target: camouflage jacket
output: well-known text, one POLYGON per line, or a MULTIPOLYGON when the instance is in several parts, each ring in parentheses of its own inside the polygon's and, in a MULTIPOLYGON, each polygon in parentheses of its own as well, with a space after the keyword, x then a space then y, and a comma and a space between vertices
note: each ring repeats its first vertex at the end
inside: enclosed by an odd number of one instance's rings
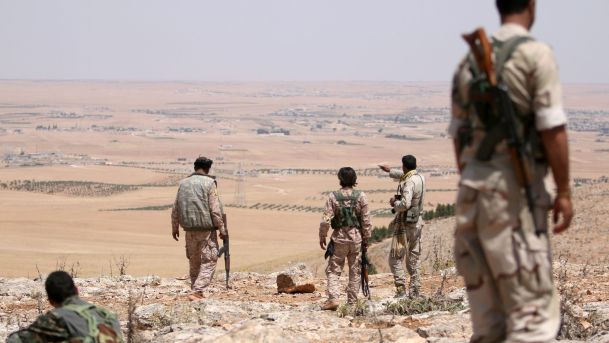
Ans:
POLYGON ((91 339, 87 320, 75 312, 68 309, 71 306, 77 306, 90 305, 94 316, 99 317, 103 313, 108 313, 100 308, 89 304, 81 299, 76 295, 65 300, 61 307, 52 310, 38 317, 34 323, 27 327, 11 334, 7 339, 7 343, 34 343, 57 342, 79 343, 90 342, 98 342, 98 337, 102 337, 105 343, 124 343, 118 321, 113 315, 109 315, 112 327, 102 325, 98 325, 99 332, 96 338, 91 339))
MULTIPOLYGON (((367 196, 364 192, 359 192, 359 196, 357 200, 356 211, 361 220, 361 231, 356 227, 344 227, 339 229, 333 230, 332 239, 335 243, 348 244, 361 244, 362 238, 367 239, 371 236, 372 226, 371 228, 370 214, 367 196)), ((319 239, 324 241, 326 240, 327 234, 331 226, 331 222, 340 207, 333 192, 328 196, 320 224, 319 231, 319 239)), ((346 196, 350 196, 353 190, 349 188, 343 188, 339 191, 346 196)))

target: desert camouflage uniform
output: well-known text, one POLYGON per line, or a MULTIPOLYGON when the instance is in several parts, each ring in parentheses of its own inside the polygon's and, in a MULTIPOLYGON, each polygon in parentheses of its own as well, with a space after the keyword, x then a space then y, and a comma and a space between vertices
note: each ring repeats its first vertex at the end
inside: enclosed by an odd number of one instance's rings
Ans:
POLYGON ((400 180, 400 193, 403 199, 394 203, 395 219, 389 224, 393 228, 394 234, 391 251, 388 259, 390 268, 394 277, 394 282, 399 295, 405 294, 406 282, 406 276, 404 270, 404 259, 406 259, 406 267, 410 277, 409 284, 409 296, 414 297, 419 296, 420 282, 420 266, 421 244, 420 242, 423 225, 423 221, 421 217, 425 185, 425 180, 423 176, 415 171, 408 174, 403 174, 402 170, 396 169, 391 169, 389 177, 400 180), (417 222, 409 223, 406 220, 407 211, 414 206, 419 208, 419 217, 417 222))
MULTIPOLYGON (((75 305, 79 306, 88 304, 76 296, 73 296, 65 300, 61 307, 54 309, 38 317, 36 321, 26 328, 18 331, 10 335, 7 340, 7 343, 35 343, 58 342, 67 342, 74 343, 83 342, 87 336, 92 336, 88 324, 85 318, 81 317, 77 313, 62 307, 70 305, 75 305)), ((121 334, 120 324, 114 315, 109 314, 109 321, 101 320, 101 313, 96 310, 100 308, 92 306, 91 314, 99 319, 99 323, 110 322, 111 326, 101 326, 98 330, 102 329, 100 336, 105 338, 107 343, 124 342, 121 334)))
POLYGON ((221 234, 228 235, 223 220, 223 211, 215 183, 210 177, 202 174, 194 174, 181 182, 172 211, 172 227, 175 231, 181 225, 185 231, 185 244, 186 256, 189 260, 189 273, 191 281, 191 287, 194 292, 202 292, 212 281, 217 262, 218 242, 216 230, 220 230, 221 234), (184 218, 187 214, 201 217, 197 220, 200 224, 195 228, 185 227, 185 223, 193 218, 184 218), (200 182, 193 178, 206 178, 200 182), (190 210, 183 209, 182 206, 189 206, 190 210), (194 188, 195 193, 187 193, 194 188), (187 199, 193 197, 197 198, 193 201, 187 199), (181 201, 181 197, 186 199, 181 201))
MULTIPOLYGON (((559 328, 559 302, 553 285, 548 234, 537 236, 534 232, 534 225, 522 191, 517 183, 504 141, 497 146, 491 160, 487 162, 478 161, 474 155, 485 133, 484 128, 474 126, 473 143, 462 152, 461 162, 466 167, 462 170, 456 210, 457 222, 455 237, 455 258, 458 271, 464 278, 470 303, 473 326, 472 342, 549 342, 554 340, 559 328)), ((532 122, 538 132, 567 124, 562 105, 558 68, 549 46, 536 41, 528 41, 517 47, 501 75, 507 84, 510 96, 518 112, 534 118, 532 122)), ((459 129, 470 114, 466 109, 468 98, 468 84, 471 77, 466 59, 459 67, 455 75, 452 96, 452 117, 449 132, 453 137, 457 137, 459 129)), ((541 228, 547 229, 548 213, 551 206, 551 199, 544 186, 543 179, 547 172, 546 162, 537 162, 533 184, 536 206, 536 218, 541 228)), ((528 35, 528 31, 519 25, 506 24, 493 37, 503 42, 515 36, 528 35)))
MULTIPOLYGON (((329 301, 337 301, 340 293, 339 280, 341 274, 344 266, 345 258, 348 262, 349 272, 349 280, 347 290, 348 303, 356 302, 360 284, 361 259, 361 248, 362 236, 358 227, 343 227, 332 231, 331 239, 334 243, 334 254, 329 259, 326 274, 328 282, 327 287, 327 296, 329 301)), ((339 209, 339 204, 333 192, 329 194, 320 224, 319 233, 320 240, 325 241, 329 230, 331 221, 337 213, 339 209)), ((368 201, 365 193, 360 192, 355 208, 358 218, 361 218, 362 232, 366 240, 370 237, 371 233, 370 213, 368 207, 368 201)), ((350 188, 344 188, 339 191, 346 196, 350 196, 353 190, 350 188)))

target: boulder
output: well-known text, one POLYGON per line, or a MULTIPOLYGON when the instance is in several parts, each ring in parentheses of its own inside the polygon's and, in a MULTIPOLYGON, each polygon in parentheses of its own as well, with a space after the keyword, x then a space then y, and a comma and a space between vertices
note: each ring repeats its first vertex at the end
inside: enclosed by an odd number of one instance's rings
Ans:
POLYGON ((290 267, 284 271, 277 274, 276 279, 277 289, 279 293, 313 293, 315 290, 315 285, 311 282, 313 276, 304 263, 300 263, 290 267))

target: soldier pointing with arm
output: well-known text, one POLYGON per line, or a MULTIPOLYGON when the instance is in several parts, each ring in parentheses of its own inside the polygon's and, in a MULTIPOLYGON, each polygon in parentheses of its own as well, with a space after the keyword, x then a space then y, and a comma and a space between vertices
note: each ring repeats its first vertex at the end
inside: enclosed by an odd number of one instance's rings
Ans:
POLYGON ((389 258, 389 265, 394 277, 394 281, 396 288, 396 297, 402 297, 406 295, 406 278, 403 266, 405 257, 408 274, 410 275, 408 296, 412 298, 420 296, 420 262, 421 246, 420 241, 423 224, 422 216, 425 187, 425 178, 417 172, 416 158, 411 155, 407 155, 402 158, 402 169, 391 170, 386 166, 379 166, 382 170, 389 173, 391 178, 399 180, 399 185, 395 196, 390 199, 390 204, 395 217, 390 225, 393 229, 393 238, 389 258))
POLYGON ((186 255, 189 260, 190 275, 192 292, 189 296, 189 300, 197 300, 202 298, 204 289, 211 283, 215 271, 219 249, 216 231, 218 231, 221 239, 229 238, 223 219, 223 214, 215 180, 208 173, 214 161, 205 157, 199 157, 194 163, 195 172, 180 182, 175 202, 172 211, 172 237, 177 241, 179 237, 179 225, 185 230, 186 255))
POLYGON ((554 209, 555 234, 569 228, 573 214, 569 186, 568 148, 566 130, 566 116, 562 106, 558 69, 552 51, 547 45, 533 39, 529 33, 535 19, 536 0, 496 0, 502 24, 489 43, 482 29, 465 37, 473 51, 461 62, 454 77, 452 93, 452 116, 449 132, 454 139, 457 162, 461 176, 456 208, 455 257, 458 272, 464 279, 470 303, 473 326, 472 342, 554 342, 560 324, 559 303, 553 281, 548 230, 548 210, 554 209), (554 204, 543 184, 549 167, 552 171, 557 188, 554 204))

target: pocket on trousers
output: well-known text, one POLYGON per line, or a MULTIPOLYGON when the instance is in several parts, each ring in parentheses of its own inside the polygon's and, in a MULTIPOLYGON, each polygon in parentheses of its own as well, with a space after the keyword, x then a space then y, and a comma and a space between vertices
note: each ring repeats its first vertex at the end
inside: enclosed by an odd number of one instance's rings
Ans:
POLYGON ((210 261, 215 261, 219 260, 217 255, 219 250, 217 241, 210 239, 207 243, 207 245, 204 250, 203 254, 205 258, 205 260, 210 261))
POLYGON ((458 273, 464 278, 464 282, 467 290, 474 290, 483 285, 482 272, 482 267, 473 254, 461 244, 457 243, 455 247, 455 262, 458 273))
POLYGON ((457 196, 457 204, 468 204, 472 203, 476 200, 477 196, 478 190, 475 189, 471 187, 463 185, 462 184, 459 188, 457 196))
POLYGON ((513 247, 516 261, 518 265, 517 276, 520 284, 532 293, 539 294, 550 292, 553 290, 552 272, 550 258, 548 249, 544 247, 544 242, 537 242, 546 238, 544 235, 542 239, 532 235, 527 235, 526 242, 521 231, 514 231, 512 235, 513 247))

